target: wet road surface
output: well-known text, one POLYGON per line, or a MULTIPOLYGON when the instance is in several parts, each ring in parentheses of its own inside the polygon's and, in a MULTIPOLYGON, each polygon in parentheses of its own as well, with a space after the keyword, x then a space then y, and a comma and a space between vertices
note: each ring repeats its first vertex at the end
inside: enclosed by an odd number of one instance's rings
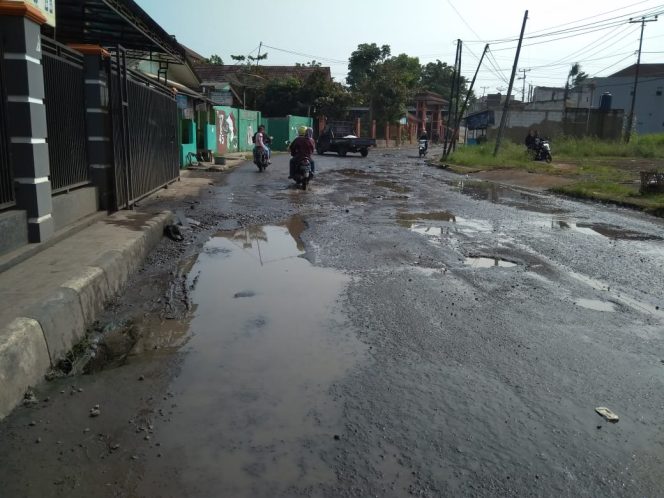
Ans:
POLYGON ((165 240, 121 299, 113 303, 97 327, 106 356, 89 374, 58 378, 36 389, 36 402, 21 408, 0 424, 0 496, 255 497, 290 496, 664 496, 664 388, 664 222, 638 213, 470 180, 423 164, 411 150, 372 152, 368 158, 317 157, 317 178, 307 193, 292 188, 285 179, 286 159, 282 156, 262 175, 250 164, 215 180, 209 194, 186 214, 196 223, 186 229, 187 247, 165 240), (604 405, 621 417, 619 423, 609 423, 594 411, 604 405), (102 414, 89 417, 96 404, 102 414))

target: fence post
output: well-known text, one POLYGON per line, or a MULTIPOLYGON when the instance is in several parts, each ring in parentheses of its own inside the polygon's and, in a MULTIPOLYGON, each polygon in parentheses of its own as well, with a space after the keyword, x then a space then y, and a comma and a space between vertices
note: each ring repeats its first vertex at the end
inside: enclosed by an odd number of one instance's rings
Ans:
POLYGON ((4 63, 7 74, 13 75, 6 82, 7 104, 7 128, 13 165, 17 208, 26 211, 28 219, 28 242, 43 242, 52 236, 54 229, 52 213, 51 185, 49 180, 50 168, 48 153, 46 115, 44 101, 45 97, 41 46, 41 26, 47 19, 35 8, 26 3, 16 2, 0 2, 0 28, 4 41, 4 63))
POLYGON ((358 118, 356 118, 355 127, 355 135, 358 137, 360 137, 361 131, 361 120, 358 116, 358 118))
POLYGON ((390 126, 388 121, 385 125, 385 137, 386 147, 390 147, 390 126))
POLYGON ((326 122, 327 120, 325 116, 319 116, 318 121, 318 136, 320 136, 323 132, 326 126, 326 122))
POLYGON ((104 64, 104 59, 110 58, 110 54, 104 49, 97 45, 69 45, 74 49, 84 54, 86 123, 88 160, 92 182, 97 189, 97 193, 100 209, 109 211, 117 209, 115 205, 115 176, 112 145, 112 132, 111 128, 108 77, 107 71, 104 64))
POLYGON ((371 127, 371 137, 372 139, 376 139, 376 120, 372 120, 371 127))

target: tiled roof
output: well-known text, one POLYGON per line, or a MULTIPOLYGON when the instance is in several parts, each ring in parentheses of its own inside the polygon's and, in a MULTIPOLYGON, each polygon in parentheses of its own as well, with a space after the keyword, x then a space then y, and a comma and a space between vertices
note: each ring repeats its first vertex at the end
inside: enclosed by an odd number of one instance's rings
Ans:
MULTIPOLYGON (((640 64, 639 75, 641 77, 655 77, 660 76, 664 77, 664 64, 660 63, 659 64, 640 64)), ((617 77, 634 76, 636 69, 636 64, 627 67, 618 72, 611 75, 608 77, 617 77)))

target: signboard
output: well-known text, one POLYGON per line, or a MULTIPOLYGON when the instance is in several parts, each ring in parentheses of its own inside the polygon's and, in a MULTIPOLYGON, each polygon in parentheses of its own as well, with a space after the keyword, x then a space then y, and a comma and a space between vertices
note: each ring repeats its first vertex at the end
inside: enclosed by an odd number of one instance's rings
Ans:
POLYGON ((182 94, 178 94, 176 95, 176 99, 177 107, 180 109, 185 109, 189 107, 189 100, 187 95, 182 94))
POLYGON ((42 13, 46 18, 46 23, 50 26, 55 27, 56 23, 55 10, 55 6, 56 0, 11 0, 14 1, 21 1, 21 2, 34 7, 42 13))
POLYGON ((230 91, 220 90, 212 90, 209 94, 209 98, 217 105, 233 106, 233 96, 230 91))

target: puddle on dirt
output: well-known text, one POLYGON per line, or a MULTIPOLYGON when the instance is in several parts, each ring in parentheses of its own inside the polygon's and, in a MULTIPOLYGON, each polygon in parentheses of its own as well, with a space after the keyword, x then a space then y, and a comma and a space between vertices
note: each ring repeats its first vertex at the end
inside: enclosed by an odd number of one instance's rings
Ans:
POLYGON ((604 223, 576 222, 566 218, 559 218, 553 217, 551 224, 553 229, 571 230, 592 235, 599 235, 616 240, 649 241, 657 241, 664 240, 663 237, 636 231, 604 223))
POLYGON ((393 181, 385 180, 379 180, 374 182, 375 186, 386 188, 396 193, 407 193, 412 192, 410 188, 393 181))
POLYGON ((373 179, 378 178, 375 174, 369 173, 362 170, 350 168, 345 168, 347 169, 334 170, 335 173, 351 178, 373 179))
POLYGON ((456 216, 452 213, 445 211, 423 213, 411 213, 399 211, 396 216, 398 224, 409 229, 415 222, 422 221, 442 221, 456 223, 456 216))
POLYGON ((512 262, 499 258, 493 257, 494 258, 474 256, 472 257, 466 257, 464 261, 464 265, 474 268, 486 268, 497 267, 512 268, 518 266, 516 263, 512 262))
POLYGON ((486 181, 460 181, 462 182, 450 183, 458 187, 460 193, 479 200, 483 200, 512 207, 521 210, 547 214, 564 213, 568 211, 558 207, 549 205, 548 201, 545 197, 520 191, 513 188, 486 181))
POLYGON ((585 275, 572 271, 566 273, 571 277, 597 291, 603 291, 615 301, 638 312, 648 315, 664 319, 664 310, 658 306, 632 297, 619 290, 613 288, 607 284, 601 281, 585 275))
POLYGON ((349 278, 336 271, 314 267, 304 257, 301 235, 307 224, 297 216, 283 226, 264 226, 220 233, 209 241, 192 271, 200 276, 190 299, 198 306, 191 324, 191 338, 187 344, 179 375, 170 388, 176 395, 177 403, 167 427, 157 435, 163 456, 156 465, 148 465, 145 483, 156 482, 167 472, 173 472, 184 489, 202 496, 264 496, 289 494, 288 487, 294 485, 301 489, 336 479, 331 467, 322 460, 320 446, 334 445, 333 435, 339 432, 342 407, 330 396, 331 385, 346 374, 364 354, 364 348, 352 332, 343 326, 344 317, 338 312, 337 301, 349 278), (235 298, 240 292, 245 298, 235 298))
POLYGON ((596 311, 605 312, 615 312, 616 308, 614 303, 607 301, 598 300, 590 299, 578 299, 574 301, 576 305, 587 309, 596 311))

